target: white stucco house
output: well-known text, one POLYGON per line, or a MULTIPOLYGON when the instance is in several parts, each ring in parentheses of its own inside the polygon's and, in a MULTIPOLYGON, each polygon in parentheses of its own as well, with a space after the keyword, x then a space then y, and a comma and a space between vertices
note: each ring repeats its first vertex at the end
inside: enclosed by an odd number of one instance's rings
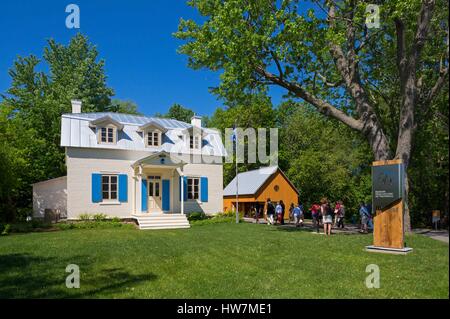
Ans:
POLYGON ((33 185, 33 202, 34 216, 42 217, 46 208, 64 210, 68 220, 78 219, 81 214, 90 214, 103 213, 110 217, 135 218, 142 229, 167 228, 181 228, 190 227, 185 213, 201 211, 210 214, 222 211, 223 185, 223 173, 222 168, 223 158, 226 154, 219 131, 202 127, 200 117, 194 116, 189 124, 177 120, 113 113, 82 113, 81 101, 72 100, 72 113, 62 115, 61 124, 61 145, 66 151, 67 177, 41 182, 33 185))

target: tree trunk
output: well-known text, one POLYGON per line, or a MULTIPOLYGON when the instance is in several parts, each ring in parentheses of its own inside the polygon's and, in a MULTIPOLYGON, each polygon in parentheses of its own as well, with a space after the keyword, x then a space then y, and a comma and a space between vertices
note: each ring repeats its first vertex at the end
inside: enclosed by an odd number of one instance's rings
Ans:
POLYGON ((405 190, 404 197, 405 195, 404 202, 404 232, 406 233, 410 233, 411 231, 411 222, 409 206, 409 180, 407 170, 405 168, 405 190))

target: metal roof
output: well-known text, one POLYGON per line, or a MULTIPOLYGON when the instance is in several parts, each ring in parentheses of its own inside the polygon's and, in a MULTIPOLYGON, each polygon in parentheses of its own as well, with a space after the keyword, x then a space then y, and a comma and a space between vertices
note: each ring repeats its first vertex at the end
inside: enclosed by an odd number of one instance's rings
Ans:
MULTIPOLYGON (((264 167, 255 170, 239 173, 237 176, 238 180, 238 185, 239 195, 251 195, 255 194, 262 185, 278 170, 278 166, 270 166, 264 167)), ((225 188, 223 194, 225 196, 236 195, 236 176, 225 188)))
POLYGON ((80 119, 95 120, 107 116, 111 117, 114 120, 123 124, 134 125, 140 126, 148 123, 153 121, 164 127, 168 129, 181 128, 188 128, 192 125, 175 119, 170 119, 151 117, 119 113, 109 112, 94 112, 92 113, 73 113, 63 114, 64 117, 68 117, 76 119, 80 119))
MULTIPOLYGON (((66 147, 100 148, 107 149, 116 149, 142 151, 157 152, 157 151, 178 152, 185 154, 192 153, 187 144, 183 139, 183 132, 193 127, 192 125, 178 120, 125 114, 109 112, 98 112, 96 113, 70 113, 62 115, 61 128, 61 146, 66 147), (123 125, 123 129, 118 132, 118 139, 116 144, 99 144, 97 140, 95 128, 89 127, 91 122, 105 117, 109 117, 113 120, 123 125), (143 135, 138 128, 148 123, 154 123, 168 130, 163 137, 163 144, 161 147, 151 148, 145 146, 143 135)), ((217 156, 221 157, 226 156, 226 151, 221 138, 220 132, 214 129, 206 128, 202 128, 203 137, 201 153, 204 155, 217 156)))

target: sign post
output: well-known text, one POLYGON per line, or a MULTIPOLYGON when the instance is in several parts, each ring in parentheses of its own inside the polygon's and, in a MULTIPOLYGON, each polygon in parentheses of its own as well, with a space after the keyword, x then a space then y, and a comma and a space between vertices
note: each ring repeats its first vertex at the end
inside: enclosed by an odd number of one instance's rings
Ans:
POLYGON ((373 245, 365 247, 367 251, 388 253, 405 254, 412 251, 412 248, 405 247, 404 240, 404 224, 405 188, 405 184, 404 165, 401 160, 389 160, 385 161, 379 161, 373 162, 372 169, 372 214, 374 217, 373 245))

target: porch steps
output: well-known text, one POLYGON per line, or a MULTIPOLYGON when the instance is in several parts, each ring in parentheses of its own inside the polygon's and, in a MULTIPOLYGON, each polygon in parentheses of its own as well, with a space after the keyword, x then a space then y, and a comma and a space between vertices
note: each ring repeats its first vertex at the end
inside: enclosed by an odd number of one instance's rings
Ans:
POLYGON ((173 214, 155 213, 151 213, 145 216, 141 215, 137 215, 133 217, 138 221, 139 229, 145 230, 150 229, 171 229, 186 228, 190 228, 190 225, 185 215, 183 214, 173 214))

